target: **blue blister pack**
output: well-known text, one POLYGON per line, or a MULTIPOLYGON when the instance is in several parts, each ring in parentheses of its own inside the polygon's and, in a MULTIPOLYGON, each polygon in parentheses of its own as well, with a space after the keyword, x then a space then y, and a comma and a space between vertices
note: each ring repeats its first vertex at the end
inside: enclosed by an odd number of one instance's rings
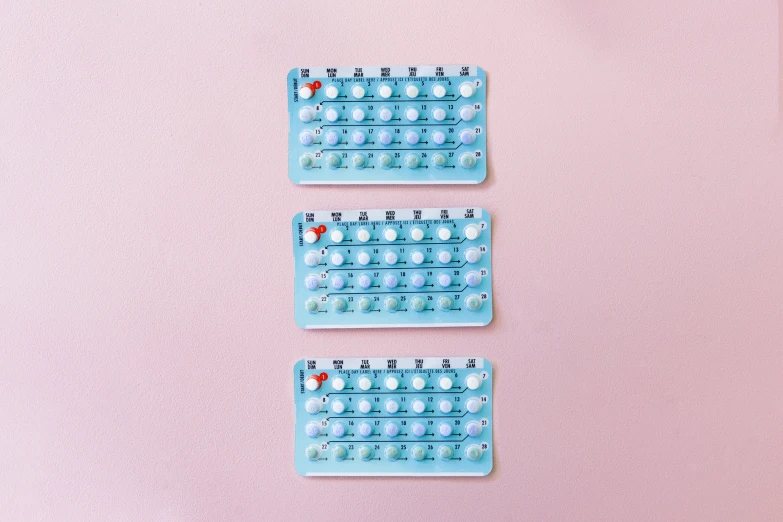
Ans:
POLYGON ((287 79, 289 122, 289 177, 295 184, 473 184, 482 182, 487 174, 486 151, 486 76, 482 69, 474 65, 437 66, 304 67, 291 70, 287 79))
POLYGON ((350 328, 484 326, 492 320, 491 249, 491 218, 483 208, 427 208, 301 212, 293 217, 292 228, 295 269, 295 320, 301 328, 350 328))
POLYGON ((485 476, 491 471, 493 464, 492 425, 492 366, 486 359, 457 357, 445 358, 318 358, 301 360, 294 365, 295 429, 295 466, 298 473, 307 476, 485 476))

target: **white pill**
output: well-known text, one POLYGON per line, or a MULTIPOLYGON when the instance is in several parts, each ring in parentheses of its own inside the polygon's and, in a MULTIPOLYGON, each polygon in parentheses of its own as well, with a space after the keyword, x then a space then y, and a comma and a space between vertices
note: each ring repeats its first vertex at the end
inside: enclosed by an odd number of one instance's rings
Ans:
POLYGON ((366 229, 360 229, 357 233, 357 239, 361 242, 366 242, 370 240, 371 236, 370 232, 366 229))
POLYGON ((330 232, 330 237, 333 242, 338 243, 342 242, 344 238, 344 232, 339 229, 335 229, 330 232))
POLYGON ((315 140, 315 134, 311 131, 307 130, 303 130, 299 135, 299 139, 301 144, 305 146, 309 146, 313 144, 315 140))
POLYGON ((363 145, 366 141, 367 138, 364 132, 357 130, 352 133, 352 140, 354 144, 359 145, 363 145))
POLYGON ((438 237, 443 241, 449 240, 452 236, 451 229, 450 229, 446 227, 440 227, 437 232, 438 233, 438 237))
POLYGON ((459 132, 459 138, 461 142, 466 145, 469 145, 475 142, 476 138, 476 134, 472 130, 466 129, 459 132))
POLYGON ((337 400, 332 403, 332 411, 336 414, 342 414, 345 410, 345 403, 340 400, 337 400))
POLYGON ((311 229, 310 229, 305 232, 304 236, 304 240, 308 243, 312 244, 318 241, 320 237, 320 234, 315 231, 311 229))
POLYGON ((443 131, 437 130, 431 134, 432 139, 435 144, 440 145, 444 144, 446 140, 446 135, 443 131))
POLYGON ((460 108, 459 113, 461 119, 465 121, 471 121, 475 116, 475 109, 471 106, 467 105, 460 108))
POLYGON ((397 230, 393 228, 386 228, 384 231, 384 237, 386 241, 392 242, 396 240, 398 236, 397 230))
POLYGON ((443 85, 439 84, 436 84, 433 88, 432 90, 433 94, 436 98, 442 98, 444 97, 446 93, 446 89, 443 85))
POLYGON ((417 227, 415 227, 411 229, 410 234, 410 238, 415 241, 421 241, 424 237, 424 232, 421 228, 417 227))
POLYGON ((459 87, 459 91, 461 96, 467 98, 471 97, 475 92, 475 87, 473 83, 467 82, 463 82, 459 87))
POLYGON ((388 413, 396 413, 399 409, 399 404, 395 401, 391 399, 389 399, 385 401, 385 408, 388 413))
POLYGON ((469 240, 474 240, 478 238, 480 234, 480 229, 476 224, 472 224, 465 227, 464 231, 465 237, 469 240))
POLYGON ((439 410, 443 413, 449 413, 452 411, 453 407, 452 403, 450 401, 446 400, 441 400, 438 404, 439 410))
POLYGON ((351 92, 354 98, 360 99, 364 97, 366 93, 366 89, 361 85, 358 84, 353 86, 351 92))
POLYGON ((453 430, 452 426, 449 424, 445 423, 441 423, 438 427, 439 432, 441 436, 446 437, 450 436, 452 434, 453 430))
POLYGON ((331 99, 335 99, 339 94, 339 92, 340 92, 338 87, 334 85, 329 85, 325 90, 325 94, 327 98, 331 99))
POLYGON ((312 87, 310 87, 308 83, 299 88, 299 94, 301 98, 305 99, 309 99, 314 95, 314 91, 312 87))
POLYGON ((361 377, 358 382, 358 385, 361 390, 365 391, 369 390, 372 386, 372 381, 367 377, 361 377))
POLYGON ((310 251, 305 254, 304 262, 308 266, 313 267, 319 264, 321 260, 321 257, 319 253, 315 251, 310 251))
POLYGON ((442 273, 438 275, 438 282, 440 286, 445 288, 450 286, 452 282, 451 278, 448 274, 442 273))
POLYGON ((393 265, 397 263, 398 259, 398 257, 396 253, 391 251, 387 251, 384 255, 384 261, 389 265, 393 265))
POLYGON ((330 257, 331 263, 335 265, 336 266, 340 266, 345 262, 345 258, 343 254, 339 252, 334 252, 330 257))
POLYGON ((361 399, 358 404, 358 408, 360 412, 366 414, 370 412, 372 407, 370 402, 364 399, 361 399))
POLYGON ((477 413, 482 409, 482 405, 481 401, 477 398, 470 398, 466 403, 466 409, 471 413, 477 413))
POLYGON ((346 384, 343 378, 337 377, 333 379, 332 378, 331 385, 332 383, 332 388, 337 391, 341 391, 345 388, 345 384, 346 384))
POLYGON ((419 90, 417 86, 412 84, 410 84, 406 86, 405 92, 407 97, 412 98, 416 98, 419 94, 419 90))
POLYGON ((392 94, 393 90, 390 86, 386 84, 383 84, 379 87, 378 92, 381 97, 385 99, 389 98, 392 94))
POLYGON ((451 253, 445 250, 440 250, 437 255, 440 263, 443 264, 449 263, 451 261, 452 257, 451 253))
POLYGON ((471 264, 476 263, 480 260, 481 254, 479 250, 475 248, 471 248, 466 250, 464 255, 466 260, 471 264))
POLYGON ((479 388, 482 384, 482 380, 478 374, 472 374, 467 377, 466 382, 466 386, 471 390, 475 390, 479 388))
POLYGON ((315 112, 313 108, 309 106, 305 106, 300 109, 299 113, 299 117, 302 122, 308 123, 313 120, 315 116, 315 112))
POLYGON ((321 411, 321 402, 319 399, 311 398, 306 401, 305 406, 306 411, 311 414, 315 414, 321 411))
POLYGON ((325 111, 325 116, 328 121, 333 122, 337 121, 339 118, 339 113, 336 109, 332 108, 330 108, 325 111))
POLYGON ((453 385, 453 380, 446 376, 444 376, 439 379, 439 384, 440 388, 446 391, 451 389, 453 385))
POLYGON ((407 120, 412 122, 418 120, 419 116, 419 114, 418 110, 412 107, 408 107, 405 112, 405 116, 407 120))
POLYGON ((437 121, 443 121, 446 117, 447 115, 446 110, 440 107, 435 107, 437 108, 433 109, 432 114, 433 118, 437 121))
POLYGON ((314 391, 320 388, 321 384, 320 380, 316 378, 312 377, 311 377, 306 380, 306 388, 310 391, 314 391))
POLYGON ((379 117, 382 121, 387 122, 391 120, 393 116, 393 112, 389 109, 385 107, 384 107, 379 110, 379 117))
POLYGON ((412 387, 416 390, 422 390, 426 385, 426 380, 421 377, 416 376, 412 381, 412 387))
POLYGON ((415 399, 411 404, 412 408, 415 413, 420 414, 425 410, 426 406, 424 402, 418 399, 415 399))
POLYGON ((362 251, 357 255, 357 259, 358 263, 364 266, 365 266, 370 263, 371 260, 371 256, 366 252, 362 251))
POLYGON ((419 265, 423 263, 425 258, 424 254, 420 251, 419 252, 418 250, 411 253, 411 260, 414 264, 419 265))
POLYGON ((390 376, 385 379, 385 386, 390 390, 396 390, 399 386, 399 381, 396 377, 392 376, 390 376))
POLYGON ((364 110, 358 107, 357 107, 353 109, 351 114, 354 121, 359 122, 363 121, 365 118, 365 114, 364 110))

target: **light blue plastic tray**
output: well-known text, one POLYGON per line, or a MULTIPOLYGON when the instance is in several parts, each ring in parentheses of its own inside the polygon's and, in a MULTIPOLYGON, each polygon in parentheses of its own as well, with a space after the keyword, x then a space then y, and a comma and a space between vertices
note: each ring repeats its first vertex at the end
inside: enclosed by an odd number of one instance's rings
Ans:
POLYGON ((484 358, 426 358, 320 358, 301 360, 294 365, 295 429, 295 466, 298 474, 308 476, 485 476, 493 467, 492 422, 492 365, 484 358))
POLYGON ((295 184, 476 184, 486 178, 486 76, 482 69, 474 65, 442 66, 305 67, 292 69, 287 78, 289 120, 289 177, 295 184))
POLYGON ((485 209, 475 208, 394 209, 302 212, 294 216, 292 224, 295 272, 295 320, 301 328, 351 328, 485 326, 492 320, 491 218, 485 209))

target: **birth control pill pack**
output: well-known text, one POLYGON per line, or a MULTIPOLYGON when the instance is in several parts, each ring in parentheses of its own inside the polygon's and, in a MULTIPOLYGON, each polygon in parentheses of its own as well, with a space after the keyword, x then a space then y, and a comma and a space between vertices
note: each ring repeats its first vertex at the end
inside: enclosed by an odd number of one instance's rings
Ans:
POLYGON ((427 66, 304 67, 292 69, 287 78, 289 121, 289 177, 296 184, 478 184, 486 178, 486 76, 482 69, 474 65, 427 66))
POLYGON ((491 219, 486 210, 477 208, 446 208, 307 211, 294 216, 292 227, 295 274, 295 320, 301 328, 352 328, 485 326, 492 320, 491 219))
POLYGON ((493 463, 492 427, 492 365, 483 358, 448 357, 399 358, 329 358, 303 359, 294 365, 295 429, 295 465, 299 474, 307 476, 483 476, 491 471, 493 463))

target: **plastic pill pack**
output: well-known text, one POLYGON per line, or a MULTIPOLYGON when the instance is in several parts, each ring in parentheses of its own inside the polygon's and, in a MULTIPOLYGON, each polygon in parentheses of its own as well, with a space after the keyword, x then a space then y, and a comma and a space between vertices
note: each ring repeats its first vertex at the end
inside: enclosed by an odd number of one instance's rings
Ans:
POLYGON ((350 328, 484 326, 492 320, 491 217, 483 208, 425 208, 301 212, 292 221, 295 264, 295 320, 301 328, 350 328))
POLYGON ((444 66, 301 67, 291 70, 287 79, 289 122, 289 177, 295 184, 476 184, 486 178, 486 76, 482 69, 474 65, 444 66))
POLYGON ((457 357, 445 358, 318 358, 301 360, 294 365, 295 429, 295 465, 299 474, 309 476, 434 476, 484 476, 491 471, 493 463, 492 438, 492 366, 486 359, 457 357))

